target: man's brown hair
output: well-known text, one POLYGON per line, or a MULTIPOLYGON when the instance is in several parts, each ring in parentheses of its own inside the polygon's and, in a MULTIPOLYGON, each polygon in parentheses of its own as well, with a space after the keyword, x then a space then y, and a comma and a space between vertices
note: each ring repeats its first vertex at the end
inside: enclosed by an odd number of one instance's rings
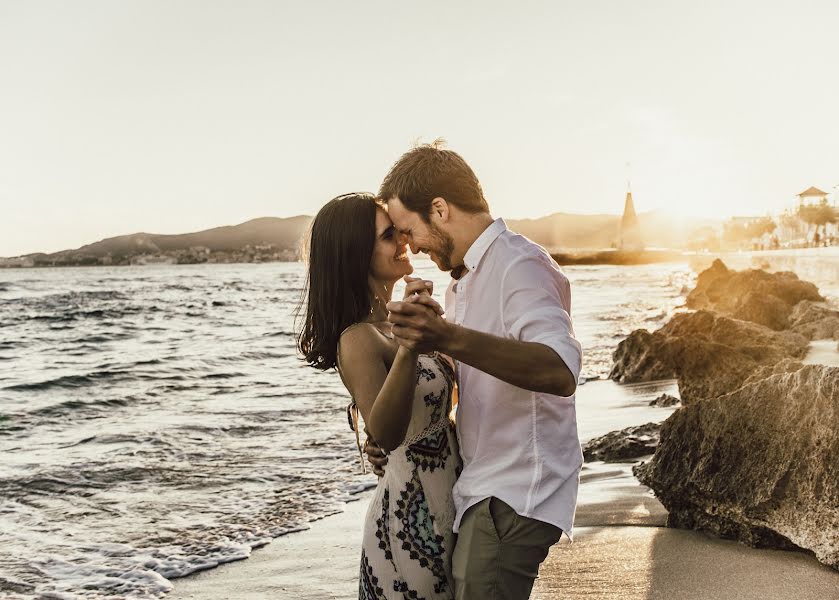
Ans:
POLYGON ((397 197, 408 210, 419 213, 425 222, 430 222, 431 203, 436 197, 441 197, 451 204, 468 213, 489 212, 489 208, 476 175, 461 156, 454 152, 443 148, 444 141, 439 139, 430 144, 418 145, 401 156, 384 179, 379 192, 379 197, 384 203, 397 197))

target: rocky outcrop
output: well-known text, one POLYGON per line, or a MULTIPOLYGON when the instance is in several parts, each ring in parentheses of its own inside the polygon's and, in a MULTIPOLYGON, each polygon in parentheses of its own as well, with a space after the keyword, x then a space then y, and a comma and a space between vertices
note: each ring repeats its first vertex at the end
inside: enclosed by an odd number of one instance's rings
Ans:
POLYGON ((765 271, 754 269, 742 271, 729 270, 718 258, 711 267, 699 274, 696 286, 687 296, 686 303, 687 308, 710 310, 742 320, 754 322, 776 330, 788 329, 790 322, 790 314, 795 305, 805 300, 817 302, 825 301, 814 284, 799 279, 794 273, 788 272, 769 273, 765 271))
POLYGON ((665 393, 659 396, 650 402, 648 406, 665 407, 671 407, 676 405, 680 403, 680 399, 665 393))
POLYGON ((643 425, 631 427, 618 431, 614 431, 589 441, 584 447, 584 457, 586 461, 625 462, 644 456, 653 454, 658 443, 661 423, 648 423, 643 425))
POLYGON ((796 305, 790 316, 791 329, 811 340, 824 339, 839 339, 839 310, 833 309, 825 303, 818 303, 805 300, 796 305))
POLYGON ((638 329, 620 343, 613 356, 614 364, 609 377, 622 383, 640 382, 671 378, 678 378, 681 399, 684 404, 719 396, 739 387, 745 379, 761 366, 773 364, 787 358, 803 358, 807 351, 808 343, 804 337, 793 332, 777 332, 763 326, 702 310, 694 313, 685 313, 674 316, 668 324, 653 333, 638 329))
POLYGON ((734 318, 763 325, 771 329, 779 331, 789 328, 789 317, 792 307, 773 295, 765 295, 755 292, 750 292, 742 298, 730 314, 734 318))
POLYGON ((765 367, 729 394, 681 408, 662 424, 659 445, 652 460, 634 470, 640 481, 651 488, 669 512, 668 526, 706 530, 721 537, 737 539, 749 545, 785 549, 802 548, 813 552, 820 562, 839 570, 839 368, 783 361, 765 367))
POLYGON ((784 374, 797 371, 804 366, 802 362, 794 359, 786 358, 779 362, 769 365, 762 366, 753 372, 744 382, 744 384, 756 383, 774 375, 784 374))

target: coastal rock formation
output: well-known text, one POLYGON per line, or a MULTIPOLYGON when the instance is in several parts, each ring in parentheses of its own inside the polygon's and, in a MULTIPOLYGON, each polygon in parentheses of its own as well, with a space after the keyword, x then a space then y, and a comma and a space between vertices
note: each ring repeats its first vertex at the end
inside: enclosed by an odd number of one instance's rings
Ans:
POLYGON ((757 323, 777 331, 789 328, 789 315, 792 308, 778 297, 773 295, 765 295, 755 292, 749 292, 736 306, 731 315, 736 319, 757 323))
POLYGON ((786 358, 774 364, 762 366, 752 373, 744 382, 744 384, 756 383, 774 375, 788 373, 798 371, 804 366, 802 362, 794 359, 786 358))
POLYGON ((593 439, 587 443, 584 449, 584 458, 588 461, 600 460, 606 462, 626 462, 636 458, 653 454, 658 443, 661 423, 647 423, 642 425, 611 432, 602 436, 593 439))
POLYGON ((659 396, 650 402, 648 406, 665 407, 671 407, 676 405, 680 403, 680 399, 665 393, 659 396))
POLYGON ((791 329, 811 340, 824 339, 839 339, 839 310, 832 309, 825 303, 817 303, 810 301, 802 301, 795 306, 790 316, 791 329))
POLYGON ((757 324, 700 310, 694 313, 677 314, 662 328, 652 333, 645 330, 636 330, 620 343, 613 356, 614 364, 609 377, 622 383, 640 382, 677 377, 683 404, 719 396, 735 389, 760 366, 774 364, 786 358, 803 358, 807 351, 808 343, 805 337, 793 332, 778 332, 757 324))
POLYGON ((794 306, 804 300, 816 302, 825 301, 814 284, 799 279, 796 274, 789 272, 770 273, 755 269, 740 271, 734 271, 727 268, 722 261, 718 259, 713 262, 712 266, 698 275, 696 287, 687 295, 686 304, 687 308, 712 310, 735 318, 754 322, 776 330, 782 330, 789 327, 789 318, 794 306))
POLYGON ((662 426, 659 445, 651 461, 633 470, 642 483, 650 487, 669 512, 668 526, 707 530, 721 537, 737 539, 748 545, 784 549, 802 548, 813 552, 820 562, 839 570, 839 368, 783 361, 768 367, 733 392, 679 409, 662 426))

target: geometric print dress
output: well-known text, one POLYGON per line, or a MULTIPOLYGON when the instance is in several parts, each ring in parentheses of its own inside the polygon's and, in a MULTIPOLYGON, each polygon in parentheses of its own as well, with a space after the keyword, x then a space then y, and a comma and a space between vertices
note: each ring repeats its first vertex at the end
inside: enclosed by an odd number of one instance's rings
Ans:
POLYGON ((359 582, 359 600, 453 600, 454 585, 451 568, 455 537, 452 529, 455 513, 451 492, 462 467, 454 426, 449 419, 451 408, 454 373, 449 362, 438 354, 419 356, 411 421, 403 444, 389 453, 384 476, 380 479, 366 516, 362 547, 359 582))

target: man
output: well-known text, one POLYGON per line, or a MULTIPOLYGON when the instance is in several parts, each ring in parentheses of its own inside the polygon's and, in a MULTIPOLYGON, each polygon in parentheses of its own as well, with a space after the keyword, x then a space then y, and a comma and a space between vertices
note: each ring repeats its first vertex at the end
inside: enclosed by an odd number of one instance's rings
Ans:
POLYGON ((476 175, 457 153, 426 144, 404 154, 386 176, 379 193, 397 230, 406 236, 413 252, 426 252, 441 270, 451 271, 453 280, 446 294, 447 321, 422 302, 392 302, 387 305, 395 337, 400 344, 425 352, 439 350, 458 361, 458 388, 457 431, 464 468, 453 490, 456 511, 454 530, 459 535, 452 559, 457 600, 525 599, 529 596, 540 565, 563 532, 571 536, 582 457, 576 426, 574 395, 580 371, 581 347, 575 338, 570 317, 570 285, 558 266, 540 246, 508 230, 502 219, 493 220, 476 175))

